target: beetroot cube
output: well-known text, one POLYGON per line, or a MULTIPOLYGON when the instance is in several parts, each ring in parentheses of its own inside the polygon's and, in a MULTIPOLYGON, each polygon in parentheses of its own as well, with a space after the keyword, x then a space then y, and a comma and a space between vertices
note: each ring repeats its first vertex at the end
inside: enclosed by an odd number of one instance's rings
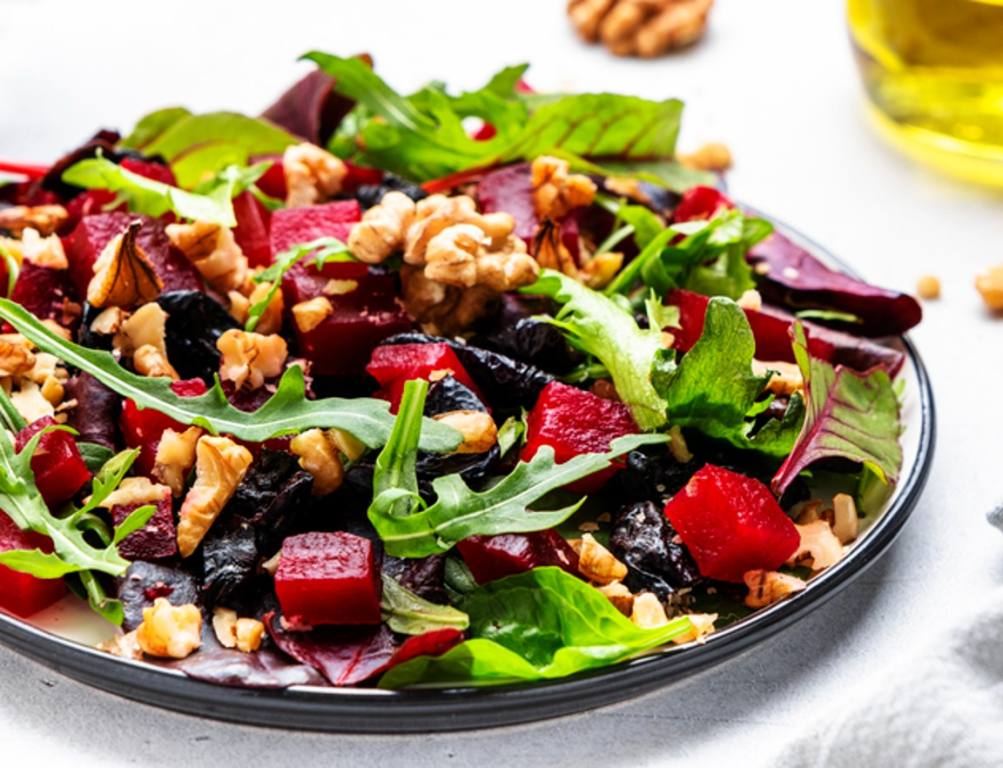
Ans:
MULTIPOLYGON (((92 477, 81 456, 73 436, 66 431, 58 430, 48 432, 42 436, 31 459, 31 468, 35 476, 35 483, 47 505, 51 507, 66 501, 73 497, 92 477)), ((32 437, 45 428, 56 424, 54 417, 48 416, 37 420, 20 430, 14 442, 18 451, 22 451, 32 437)))
POLYGON ((72 299, 73 288, 67 270, 39 266, 26 260, 21 266, 12 294, 11 299, 20 304, 38 318, 54 320, 61 324, 65 313, 66 302, 72 299))
MULTIPOLYGON (((62 579, 44 580, 0 566, 0 608, 22 617, 26 618, 48 607, 66 595, 66 588, 62 579)), ((39 549, 45 552, 52 552, 52 545, 49 539, 36 533, 21 531, 4 512, 0 510, 0 552, 39 549)))
POLYGON ((716 188, 704 186, 696 186, 686 191, 673 213, 673 222, 680 222, 711 219, 719 210, 734 208, 734 203, 716 188))
POLYGON ((276 255, 296 245, 327 237, 337 238, 343 242, 347 242, 352 225, 361 220, 361 210, 357 201, 350 200, 276 210, 272 215, 271 224, 271 238, 272 252, 276 255))
POLYGON ((269 167, 256 183, 257 187, 266 195, 283 201, 287 195, 287 187, 282 155, 265 155, 251 157, 251 163, 272 162, 269 167))
POLYGON ((783 511, 768 488, 759 481, 723 468, 708 464, 694 474, 686 486, 666 504, 665 514, 696 562, 700 573, 707 578, 740 583, 747 571, 757 569, 776 570, 798 549, 800 537, 796 527, 783 511))
MULTIPOLYGON (((128 448, 140 448, 140 453, 133 466, 141 474, 149 476, 154 466, 157 447, 165 430, 169 428, 179 432, 187 428, 170 417, 150 408, 140 409, 131 399, 127 399, 123 405, 120 421, 121 432, 128 448)), ((174 381, 170 387, 175 394, 185 397, 194 397, 205 393, 207 387, 201 379, 174 381)))
POLYGON ((234 198, 233 204, 237 225, 233 231, 234 238, 246 257, 251 267, 268 266, 273 262, 269 234, 270 211, 249 191, 245 191, 234 198))
POLYGON ((151 160, 146 160, 133 157, 124 157, 120 163, 121 167, 140 176, 172 186, 177 186, 177 182, 174 174, 170 167, 164 163, 151 160))
POLYGON ((382 590, 382 582, 373 544, 368 539, 345 532, 321 533, 317 532, 289 537, 283 542, 279 567, 275 577, 275 589, 285 618, 290 622, 312 626, 329 625, 376 625, 382 622, 380 603, 382 590))
POLYGON ((475 393, 483 401, 478 389, 451 347, 445 343, 418 344, 383 345, 375 349, 366 370, 382 386, 382 392, 391 402, 391 410, 396 413, 403 393, 404 384, 409 380, 418 379, 430 380, 449 375, 475 393))
POLYGON ((573 575, 578 575, 578 555, 563 537, 553 529, 523 534, 506 534, 491 536, 473 536, 459 542, 456 547, 478 583, 482 584, 539 567, 557 566, 573 575))
MULTIPOLYGON (((556 463, 563 463, 580 454, 607 452, 615 438, 640 432, 627 406, 619 402, 599 397, 589 392, 555 381, 544 388, 528 417, 526 442, 521 453, 522 460, 529 461, 543 444, 553 447, 556 463)), ((568 489, 580 493, 591 493, 597 490, 619 470, 615 465, 568 485, 568 489)))
MULTIPOLYGON (((128 560, 154 561, 172 557, 178 553, 176 528, 174 520, 171 494, 167 493, 155 503, 156 511, 144 527, 128 536, 118 544, 119 553, 128 560)), ((130 504, 111 507, 111 515, 116 526, 122 523, 131 513, 145 504, 130 504)))

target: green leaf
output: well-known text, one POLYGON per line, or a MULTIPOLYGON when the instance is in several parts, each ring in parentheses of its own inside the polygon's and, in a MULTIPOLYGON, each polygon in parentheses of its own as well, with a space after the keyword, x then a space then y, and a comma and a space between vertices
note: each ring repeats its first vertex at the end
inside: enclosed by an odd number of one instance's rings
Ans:
POLYGON ((5 428, 14 433, 18 432, 28 426, 27 422, 16 408, 10 397, 4 389, 0 386, 0 420, 5 428))
POLYGON ((93 611, 109 622, 120 627, 124 620, 124 610, 122 604, 119 600, 108 597, 103 586, 96 576, 90 572, 80 572, 79 577, 90 606, 93 611))
POLYGON ((157 218, 167 212, 174 212, 181 218, 211 222, 228 227, 236 226, 236 221, 227 187, 219 187, 210 195, 200 195, 142 176, 99 156, 79 161, 64 172, 61 177, 64 182, 88 189, 106 189, 117 193, 125 199, 130 210, 157 218))
POLYGON ((14 571, 25 573, 39 579, 56 579, 61 578, 71 573, 79 572, 80 567, 66 562, 54 553, 44 553, 39 549, 33 550, 12 550, 0 553, 0 564, 14 571))
POLYGON ((113 451, 104 445, 83 441, 78 441, 77 446, 83 460, 88 469, 93 473, 98 471, 110 459, 115 455, 113 451))
POLYGON ((470 616, 470 639, 439 657, 422 656, 389 670, 379 684, 384 688, 489 685, 564 677, 588 669, 607 666, 668 643, 691 629, 690 620, 684 615, 656 629, 640 629, 624 616, 596 589, 556 567, 544 567, 489 583, 472 592, 460 605, 470 616))
POLYGON ((88 501, 81 509, 80 513, 89 512, 100 507, 105 500, 119 485, 140 453, 140 448, 125 450, 109 458, 95 474, 92 483, 92 492, 88 501))
POLYGON ((381 603, 384 620, 392 631, 403 634, 418 635, 445 628, 464 630, 469 626, 469 617, 463 612, 451 606, 435 604, 415 594, 384 573, 382 577, 383 591, 381 603))
POLYGON ((497 441, 501 457, 505 457, 511 449, 524 443, 527 428, 526 419, 527 415, 524 409, 520 416, 510 416, 502 425, 498 430, 498 434, 497 441))
POLYGON ((459 541, 470 536, 528 532, 554 527, 572 515, 585 499, 560 509, 539 511, 531 508, 550 492, 609 466, 614 459, 642 445, 666 442, 663 435, 630 435, 613 440, 609 452, 578 455, 561 464, 555 464, 553 448, 543 446, 529 462, 519 462, 511 473, 486 490, 478 492, 469 488, 458 473, 439 477, 432 482, 437 501, 426 507, 419 496, 415 468, 418 428, 428 382, 412 381, 406 384, 393 433, 377 460, 374 476, 374 497, 367 513, 389 554, 396 557, 419 558, 447 551, 459 541))
POLYGON ((903 462, 902 449, 899 440, 901 429, 898 398, 893 384, 886 371, 877 368, 864 376, 842 366, 834 367, 828 363, 809 356, 804 326, 797 322, 794 333, 794 353, 805 382, 806 401, 806 415, 802 429, 792 450, 772 481, 773 491, 781 494, 803 469, 820 459, 838 457, 861 463, 881 480, 890 485, 896 482, 903 462))
POLYGON ((194 191, 200 194, 227 199, 232 199, 246 190, 254 187, 256 183, 273 165, 273 161, 264 161, 245 167, 234 165, 229 165, 223 168, 212 177, 197 186, 194 191))
POLYGON ((0 257, 2 257, 7 274, 6 296, 10 296, 13 292, 20 270, 20 264, 5 246, 0 245, 0 257))
POLYGON ((157 507, 153 505, 147 504, 134 509, 115 529, 112 543, 118 545, 125 539, 132 534, 144 528, 157 511, 157 507))
MULTIPOLYGON (((229 403, 218 382, 204 395, 192 398, 178 396, 171 389, 169 379, 139 376, 123 368, 110 353, 81 346, 65 339, 48 328, 19 304, 0 298, 0 316, 43 351, 51 353, 66 363, 93 376, 121 396, 132 399, 142 408, 150 407, 186 425, 197 425, 214 434, 226 434, 250 442, 262 442, 273 437, 297 433, 310 428, 338 428, 350 433, 371 449, 384 445, 395 423, 386 401, 370 398, 326 398, 311 400, 306 398, 303 370, 298 366, 290 366, 280 379, 275 394, 256 411, 245 412, 235 408, 229 403)), ((462 440, 457 431, 435 420, 427 419, 422 424, 421 449, 433 452, 447 452, 456 448, 462 440)))
POLYGON ((143 150, 173 125, 183 119, 191 116, 191 112, 187 109, 182 107, 168 107, 150 113, 140 119, 131 133, 120 141, 120 146, 130 149, 143 150))
POLYGON ((681 193, 695 186, 715 186, 717 179, 713 173, 689 168, 674 160, 664 159, 642 160, 608 160, 602 162, 601 167, 604 175, 623 176, 633 177, 681 193))
POLYGON ((652 370, 657 357, 667 354, 662 345, 660 329, 641 329, 630 312, 610 298, 583 285, 574 279, 553 270, 545 269, 535 283, 520 290, 525 293, 545 295, 564 305, 551 322, 563 331, 571 344, 598 359, 610 373, 620 398, 629 407, 638 426, 645 430, 655 429, 666 423, 665 402, 652 384, 652 370))

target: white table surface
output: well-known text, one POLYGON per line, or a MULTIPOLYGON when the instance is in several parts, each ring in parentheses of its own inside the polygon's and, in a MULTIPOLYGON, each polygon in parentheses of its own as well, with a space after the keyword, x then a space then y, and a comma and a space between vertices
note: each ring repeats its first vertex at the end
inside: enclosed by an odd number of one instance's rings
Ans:
POLYGON ((768 757, 814 713, 839 704, 842 694, 869 677, 1003 580, 1003 539, 985 524, 984 513, 1003 496, 999 410, 1003 325, 986 314, 971 284, 977 270, 1003 260, 1003 196, 961 185, 916 166, 882 143, 867 121, 838 0, 718 0, 709 37, 694 52, 652 62, 623 61, 578 43, 565 20, 562 0, 485 2, 224 3, 214 2, 119 3, 0 0, 0 156, 46 162, 102 125, 125 127, 150 108, 179 102, 199 111, 222 107, 255 112, 304 70, 295 57, 311 48, 376 54, 379 71, 403 89, 433 77, 472 87, 502 64, 532 60, 531 81, 539 87, 631 91, 652 97, 681 96, 688 103, 682 148, 710 139, 727 141, 738 160, 729 180, 734 194, 799 227, 879 283, 910 291, 919 275, 930 272, 943 279, 944 299, 926 307, 926 321, 913 335, 933 374, 939 413, 939 447, 929 485, 908 526, 885 558, 832 601, 763 647, 681 684, 624 705, 538 725, 482 732, 404 737, 325 736, 244 728, 167 713, 89 689, 0 649, 0 764, 116 768, 125 765, 207 767, 271 764, 286 766, 430 765, 609 766, 779 764, 768 757))

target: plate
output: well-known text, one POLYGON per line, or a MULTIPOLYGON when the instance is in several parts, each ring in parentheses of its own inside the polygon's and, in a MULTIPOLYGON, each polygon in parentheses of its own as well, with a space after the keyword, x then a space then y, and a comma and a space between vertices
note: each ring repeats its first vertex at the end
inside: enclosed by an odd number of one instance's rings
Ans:
MULTIPOLYGON (((298 686, 279 691, 225 687, 191 679, 177 670, 109 655, 90 647, 105 635, 108 627, 71 598, 26 622, 0 612, 0 641, 20 653, 78 681, 130 699, 193 715, 248 724, 296 729, 360 733, 420 733, 510 725, 566 715, 636 697, 728 659, 778 633, 824 603, 863 572, 884 553, 907 520, 922 491, 933 454, 935 435, 934 397, 923 362, 907 337, 897 341, 907 358, 901 374, 906 384, 903 445, 904 464, 900 483, 884 508, 863 522, 863 531, 840 562, 809 580, 806 590, 734 623, 708 637, 704 642, 674 647, 615 665, 559 680, 491 688, 432 691, 406 691, 298 686)), ((851 271, 819 245, 773 219, 777 229, 835 268, 851 271)))

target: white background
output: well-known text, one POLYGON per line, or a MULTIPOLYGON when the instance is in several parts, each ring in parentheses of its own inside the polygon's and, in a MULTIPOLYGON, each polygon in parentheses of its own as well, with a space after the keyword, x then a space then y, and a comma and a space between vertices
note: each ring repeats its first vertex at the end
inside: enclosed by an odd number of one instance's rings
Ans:
POLYGON ((312 47, 343 53, 371 50, 383 75, 403 89, 437 77, 462 87, 475 86, 502 64, 531 60, 530 81, 542 90, 565 88, 635 92, 652 97, 680 96, 688 102, 682 149, 710 139, 727 141, 738 160, 729 182, 735 195, 801 228, 877 282, 907 290, 927 271, 941 276, 945 291, 914 336, 933 374, 939 412, 939 448, 927 491, 901 538, 882 561, 827 605, 763 647, 677 686, 622 706, 534 726, 475 733, 401 738, 310 735, 242 728, 174 715, 95 692, 0 649, 0 764, 116 768, 129 765, 207 768, 268 764, 286 766, 430 765, 609 766, 783 764, 772 756, 799 727, 935 630, 945 628, 1003 579, 1003 539, 984 522, 984 513, 1002 497, 1000 392, 1003 326, 985 313, 971 284, 978 269, 1003 261, 1003 196, 949 181, 912 164, 882 143, 867 121, 838 0, 718 0, 708 38, 691 53, 652 62, 622 61, 579 43, 568 28, 561 0, 487 2, 195 2, 0 1, 0 157, 46 163, 100 126, 127 128, 148 109, 175 102, 199 111, 226 107, 256 113, 305 69, 295 58, 312 47))

